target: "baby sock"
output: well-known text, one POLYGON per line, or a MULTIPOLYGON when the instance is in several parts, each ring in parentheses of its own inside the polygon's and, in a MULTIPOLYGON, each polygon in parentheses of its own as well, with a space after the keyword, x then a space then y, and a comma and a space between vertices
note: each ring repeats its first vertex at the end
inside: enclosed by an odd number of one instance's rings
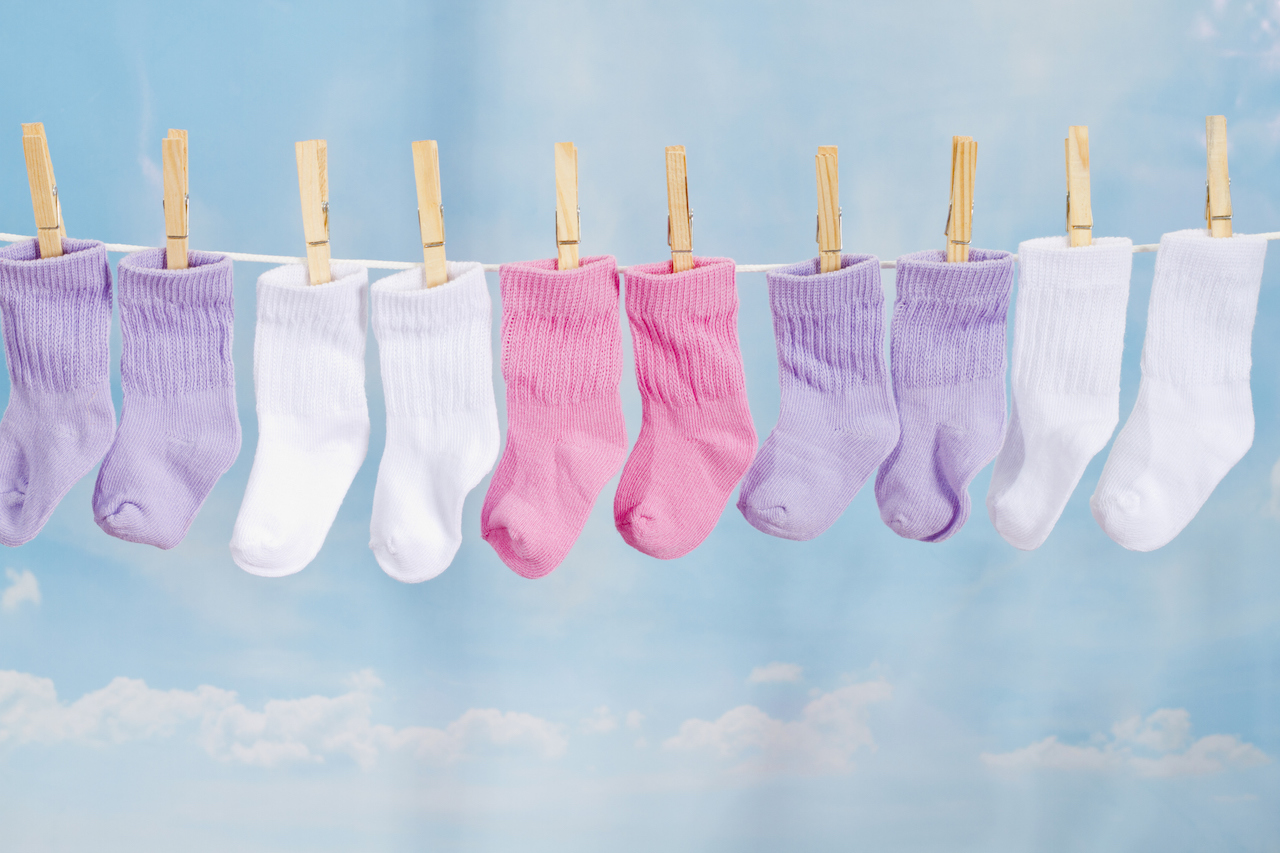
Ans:
POLYGON ((562 561, 578 537, 601 488, 615 474, 625 455, 627 441, 619 391, 622 359, 616 262, 610 255, 584 258, 577 269, 559 271, 554 259, 502 265, 500 272, 502 307, 502 373, 506 381, 508 428, 506 447, 488 489, 481 513, 482 534, 508 566, 526 578, 544 577, 562 561))
POLYGON ((226 256, 203 252, 188 252, 189 269, 166 270, 164 249, 150 249, 127 256, 119 263, 119 293, 123 349, 121 363, 124 406, 119 430, 100 470, 93 499, 95 520, 111 536, 168 549, 180 543, 213 486, 238 456, 241 438, 236 405, 231 347, 233 326, 233 264, 226 256))
POLYGON ((13 547, 34 539, 68 491, 99 462, 111 443, 116 424, 109 382, 109 339, 111 320, 111 279, 105 246, 101 242, 62 238, 63 256, 41 259, 35 239, 16 242, 0 250, 0 307, 11 388, 9 401, 0 424, 0 542, 13 547))
POLYGON ((387 415, 387 437, 373 500, 370 546, 383 570, 400 581, 417 582, 435 577, 450 564, 462 541, 463 500, 491 469, 498 452, 499 431, 493 387, 491 348, 491 301, 480 263, 448 263, 449 281, 437 287, 425 288, 422 269, 413 269, 384 278, 372 284, 372 324, 378 344, 387 415))
POLYGON ((1118 419, 1121 360, 1133 247, 1128 238, 1094 238, 1092 245, 1072 248, 1066 236, 1027 240, 1019 245, 1019 279, 1012 361, 1012 414, 1003 447, 996 459, 986 505, 999 535, 1014 546, 1027 551, 1040 547, 1052 530, 1090 460, 1109 441, 1118 419))
POLYGON ((718 521, 730 494, 749 464, 756 448, 756 437, 748 406, 736 325, 737 303, 734 262, 726 258, 694 258, 694 269, 672 274, 670 262, 633 266, 626 271, 626 304, 635 352, 637 378, 643 407, 642 430, 624 468, 613 504, 617 529, 629 544, 652 557, 670 559, 685 555, 703 541, 718 521))
POLYGON ((942 252, 934 250, 905 255, 897 260, 897 292, 891 328, 891 371, 901 430, 899 442, 879 469, 875 490, 883 521, 901 537, 933 542, 946 540, 963 526, 970 512, 969 482, 999 451, 1005 424, 1005 354, 1007 313, 1014 260, 1009 252, 971 249, 969 262, 946 263, 942 252))
POLYGON ((898 418, 884 356, 884 306, 879 259, 869 255, 844 255, 841 270, 820 274, 817 259, 768 272, 767 276, 779 364, 782 395, 779 422, 761 448, 744 479, 737 507, 754 527, 772 535, 795 540, 811 540, 832 525, 898 441, 898 418))
POLYGON ((1267 244, 1266 238, 1254 234, 1215 239, 1199 228, 1165 234, 1161 240, 1150 298, 1138 398, 1133 411, 1115 441, 1091 501, 1094 517, 1114 541, 1131 550, 1150 551, 1167 544, 1190 522, 1221 479, 1251 447, 1254 425, 1250 388, 1251 338, 1267 244))
POLYGON ((258 280, 254 369, 259 437, 253 465, 230 545, 234 560, 248 572, 274 578, 299 571, 316 556, 367 451, 370 426, 364 387, 364 360, 366 333, 367 270, 359 264, 332 262, 332 282, 311 286, 305 265, 288 265, 265 272, 258 280))

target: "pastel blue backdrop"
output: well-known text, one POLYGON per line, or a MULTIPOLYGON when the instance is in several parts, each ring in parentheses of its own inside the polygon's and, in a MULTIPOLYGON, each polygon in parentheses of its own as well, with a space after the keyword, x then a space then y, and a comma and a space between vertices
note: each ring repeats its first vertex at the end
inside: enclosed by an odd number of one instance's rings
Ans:
MULTIPOLYGON (((974 482, 975 513, 960 534, 938 546, 901 540, 881 523, 868 487, 829 532, 806 544, 758 534, 731 505, 706 543, 684 559, 660 563, 628 548, 612 528, 610 484, 568 560, 545 580, 523 581, 477 535, 484 484, 468 498, 463 549, 441 578, 411 587, 385 577, 367 547, 371 501, 385 430, 375 343, 368 347, 372 447, 317 560, 297 576, 265 581, 237 569, 226 548, 257 443, 251 370, 257 264, 237 264, 235 352, 244 449, 181 545, 168 553, 110 538, 93 525, 87 476, 33 543, 4 553, 0 589, 0 848, 18 851, 652 851, 834 850, 971 851, 1280 850, 1280 428, 1280 279, 1274 254, 1263 284, 1253 348, 1257 440, 1180 537, 1157 553, 1128 553, 1106 538, 1086 505, 1107 453, 1098 454, 1046 545, 1024 554, 1001 541, 981 508, 990 470, 974 482)), ((1236 0, 1124 0, 849 3, 675 2, 66 3, 6 3, 0 53, 0 231, 33 231, 17 123, 44 121, 71 235, 157 246, 162 239, 160 141, 170 126, 189 130, 192 247, 299 255, 303 248, 292 142, 327 138, 335 256, 418 260, 410 141, 439 139, 450 257, 494 262, 552 255, 553 142, 573 139, 580 151, 583 248, 633 263, 665 258, 664 145, 687 145, 696 250, 756 264, 813 257, 816 146, 840 145, 845 248, 887 257, 942 245, 951 135, 979 140, 975 244, 999 249, 1064 230, 1063 140, 1068 124, 1090 125, 1095 233, 1147 241, 1203 222, 1205 114, 1228 115, 1235 226, 1242 233, 1280 230, 1280 3, 1236 0)), ((780 391, 763 275, 742 274, 740 330, 753 416, 762 438, 776 421, 780 391)), ((1134 401, 1154 255, 1136 256, 1124 360, 1122 418, 1134 401)), ((633 439, 640 411, 629 354, 622 392, 633 439)))

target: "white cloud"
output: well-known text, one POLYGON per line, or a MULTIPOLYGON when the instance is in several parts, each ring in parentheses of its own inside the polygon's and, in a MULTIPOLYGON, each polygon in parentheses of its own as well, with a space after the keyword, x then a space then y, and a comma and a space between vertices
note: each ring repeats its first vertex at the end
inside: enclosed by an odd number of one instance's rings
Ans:
POLYGON ((1231 735, 1213 734, 1191 741, 1190 714, 1184 709, 1160 709, 1145 718, 1134 717, 1113 724, 1110 737, 1095 736, 1096 745, 1077 746, 1061 743, 1055 735, 1008 753, 984 753, 979 757, 990 768, 1018 772, 1035 769, 1098 772, 1126 772, 1145 777, 1166 778, 1209 775, 1268 764, 1272 759, 1258 748, 1231 735))
POLYGON ((866 721, 866 706, 891 698, 892 688, 886 681, 874 681, 849 685, 817 696, 804 707, 796 720, 784 721, 773 718, 755 706, 745 705, 732 709, 713 722, 696 719, 685 720, 677 735, 663 742, 663 749, 709 753, 723 760, 743 759, 733 769, 749 774, 793 773, 803 775, 847 772, 852 768, 851 757, 860 748, 874 749, 874 740, 866 721))
POLYGON ((52 680, 14 671, 0 671, 0 745, 34 742, 106 744, 173 736, 187 731, 209 756, 221 761, 268 767, 294 762, 324 762, 329 756, 344 755, 368 769, 384 754, 401 753, 441 766, 460 761, 484 746, 519 748, 548 759, 562 756, 568 744, 559 726, 525 713, 471 708, 443 728, 412 726, 398 729, 372 722, 372 694, 382 683, 370 670, 358 673, 350 679, 350 691, 341 695, 267 701, 259 712, 239 703, 235 692, 205 685, 192 690, 157 690, 138 679, 120 677, 68 704, 59 700, 52 680))
POLYGON ((797 682, 802 680, 803 669, 800 665, 787 663, 774 662, 766 665, 753 668, 747 679, 748 684, 783 682, 797 682))
POLYGON ((618 725, 617 717, 611 712, 607 706, 600 706, 594 710, 592 716, 582 720, 582 727, 585 732, 596 734, 602 734, 610 732, 616 729, 618 725))
POLYGON ((627 728, 634 729, 640 728, 645 718, 644 714, 636 709, 628 712, 625 718, 625 724, 627 728))
POLYGON ((6 612, 14 612, 23 602, 29 602, 37 606, 41 601, 41 595, 37 579, 30 570, 25 569, 20 572, 11 568, 6 568, 5 573, 11 583, 0 596, 0 607, 6 612))

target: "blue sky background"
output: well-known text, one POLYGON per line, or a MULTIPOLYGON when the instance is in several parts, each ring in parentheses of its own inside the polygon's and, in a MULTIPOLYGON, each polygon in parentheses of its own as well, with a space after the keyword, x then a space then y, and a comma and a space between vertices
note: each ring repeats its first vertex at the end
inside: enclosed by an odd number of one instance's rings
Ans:
MULTIPOLYGON (((180 546, 168 553, 106 537, 91 521, 92 475, 72 490, 36 541, 0 555, 0 847, 22 851, 811 850, 1280 851, 1280 370, 1280 276, 1273 258, 1264 278, 1254 342, 1257 440, 1180 538, 1153 554, 1128 553, 1107 539, 1086 504, 1107 453, 1098 454, 1047 544, 1027 555, 1002 542, 981 508, 990 469, 974 482, 975 513, 961 533, 939 546, 901 540, 880 522, 869 487, 819 539, 800 544, 760 535, 731 506, 707 542, 684 559, 660 563, 628 548, 612 528, 610 483, 572 554, 549 578, 527 582, 508 570, 477 534, 484 484, 468 499, 463 549, 441 578, 411 587, 384 576, 367 547, 370 507, 385 426, 375 344, 368 347, 371 451, 317 560, 297 576, 267 581, 238 570, 226 549, 256 445, 252 376, 255 264, 237 264, 237 379, 245 448, 180 546)), ((553 141, 579 146, 584 252, 613 252, 624 265, 665 257, 664 145, 687 145, 696 251, 758 264, 813 257, 815 147, 840 145, 845 249, 888 257, 942 245, 951 134, 979 140, 975 244, 998 249, 1063 230, 1063 138, 1069 124, 1090 125, 1095 233, 1146 241, 1203 222, 1205 114, 1228 115, 1236 230, 1280 231, 1280 2, 983 1, 852 4, 724 2, 9 4, 0 38, 5 97, 0 105, 0 231, 33 233, 18 122, 45 121, 71 236, 156 245, 163 239, 158 144, 170 126, 189 130, 193 247, 298 255, 303 249, 292 142, 327 138, 335 256, 418 260, 410 141, 439 139, 450 257, 496 262, 553 255, 553 141)), ((741 275, 740 330, 753 415, 762 438, 776 421, 779 394, 764 275, 741 275)), ((1134 402, 1154 255, 1135 257, 1121 397, 1122 419, 1134 402)), ((641 420, 630 366, 622 387, 631 437, 641 420)))

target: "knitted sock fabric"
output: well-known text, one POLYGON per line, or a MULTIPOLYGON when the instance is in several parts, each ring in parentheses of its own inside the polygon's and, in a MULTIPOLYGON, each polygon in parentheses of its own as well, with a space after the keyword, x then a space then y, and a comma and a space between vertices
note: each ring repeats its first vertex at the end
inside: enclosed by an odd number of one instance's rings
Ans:
POLYGON ((233 263, 225 256, 202 252, 188 252, 189 269, 166 270, 164 249, 151 249, 127 256, 119 263, 119 292, 123 349, 121 363, 124 403, 120 428, 100 470, 93 500, 95 520, 111 536, 168 549, 181 542, 212 487, 238 456, 241 440, 235 397, 232 356, 233 306, 233 263))
POLYGON ((506 382, 508 429, 506 446, 486 494, 481 517, 482 534, 509 567, 528 579, 545 576, 563 561, 582 529, 601 488, 615 474, 625 457, 627 440, 619 390, 622 358, 616 262, 610 255, 583 258, 578 269, 558 271, 555 259, 507 264, 500 268, 502 308, 502 372, 506 382))
POLYGON ((670 559, 685 555, 703 541, 718 521, 730 494, 749 465, 756 448, 756 436, 749 411, 736 324, 738 303, 733 260, 725 258, 694 258, 694 269, 672 274, 671 262, 633 266, 626 273, 626 306, 634 343, 637 377, 643 408, 642 429, 623 471, 613 504, 617 529, 629 544, 652 557, 670 559))
POLYGON ((931 542, 946 540, 963 526, 970 512, 969 483, 1000 449, 1005 423, 1005 356, 1007 315, 1013 268, 1011 253, 972 248, 968 263, 946 263, 941 251, 926 251, 900 257, 897 262, 897 293, 891 329, 891 371, 901 430, 899 442, 878 470, 876 494, 883 521, 902 537, 931 542))
POLYGON ((767 534, 794 540, 811 540, 831 526, 896 444, 899 436, 898 417, 884 355, 884 306, 879 259, 869 255, 843 255, 840 270, 821 274, 818 259, 771 271, 767 274, 782 392, 780 419, 746 474, 737 506, 749 523, 767 534))
POLYGON ((491 469, 498 453, 499 432, 493 386, 490 340, 492 308, 484 274, 480 263, 448 263, 448 283, 426 289, 421 268, 386 277, 372 284, 372 324, 378 343, 387 415, 387 438, 373 499, 370 546, 383 570, 393 577, 409 583, 433 578, 449 566, 461 543, 464 498, 491 469))
POLYGON ((1012 413, 1004 444, 996 460, 987 499, 988 512, 999 534, 1013 546, 1029 551, 1040 546, 1050 534, 1090 460, 1107 444, 1118 421, 1121 361, 1132 258, 1132 242, 1126 238, 1094 238, 1091 246, 1071 247, 1065 235, 1022 242, 1019 247, 1019 280, 1012 362, 1012 413))
POLYGON ((294 573, 305 567, 318 553, 346 493, 367 452, 370 426, 364 387, 364 360, 367 318, 367 270, 358 264, 333 262, 331 283, 311 286, 304 265, 287 265, 264 273, 258 280, 254 369, 259 436, 253 466, 231 541, 231 552, 238 565, 256 575, 274 577, 294 573))
POLYGON ((1267 243, 1266 238, 1254 235, 1214 238, 1201 228, 1165 234, 1161 240, 1150 298, 1142 361, 1142 377, 1136 405, 1114 444, 1090 504, 1095 518, 1113 540, 1130 550, 1149 551, 1166 545, 1189 523, 1223 477, 1252 445, 1254 425, 1250 386, 1251 339, 1267 243))
POLYGON ((100 242, 62 238, 63 256, 41 260, 36 240, 20 241, 0 250, 0 308, 11 387, 10 398, 0 424, 0 543, 18 546, 36 537, 68 490, 100 461, 115 433, 115 415, 109 384, 109 337, 111 321, 111 278, 104 245, 100 242))

